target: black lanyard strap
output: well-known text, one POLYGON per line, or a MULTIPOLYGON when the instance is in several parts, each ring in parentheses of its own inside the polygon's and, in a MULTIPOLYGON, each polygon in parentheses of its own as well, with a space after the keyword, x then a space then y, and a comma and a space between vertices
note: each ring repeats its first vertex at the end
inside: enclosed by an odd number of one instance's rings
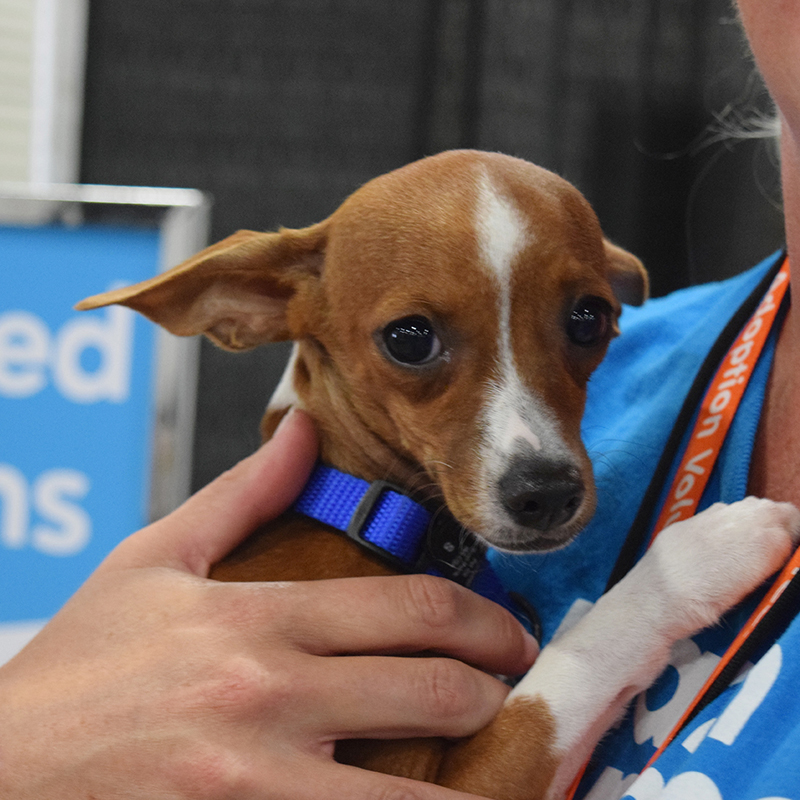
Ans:
POLYGON ((742 644, 725 667, 706 690, 694 709, 684 722, 684 727, 694 719, 699 712, 719 696, 737 676, 746 663, 769 638, 776 639, 786 630, 800 609, 800 573, 797 573, 780 596, 759 621, 758 625, 742 644))

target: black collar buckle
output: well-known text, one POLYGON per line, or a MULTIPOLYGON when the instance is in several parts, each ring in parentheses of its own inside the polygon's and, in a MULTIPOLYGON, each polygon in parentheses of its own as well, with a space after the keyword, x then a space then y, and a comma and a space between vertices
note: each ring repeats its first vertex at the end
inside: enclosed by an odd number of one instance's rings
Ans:
POLYGON ((474 534, 462 526, 446 509, 442 508, 434 512, 427 532, 424 550, 415 571, 428 571, 432 569, 452 581, 469 588, 478 574, 485 567, 487 548, 486 544, 474 534))

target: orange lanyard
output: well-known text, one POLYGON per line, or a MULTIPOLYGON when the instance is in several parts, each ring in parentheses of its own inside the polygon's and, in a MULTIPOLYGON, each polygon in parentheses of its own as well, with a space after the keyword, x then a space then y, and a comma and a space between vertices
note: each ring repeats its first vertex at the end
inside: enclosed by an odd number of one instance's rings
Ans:
MULTIPOLYGON (((750 378, 772 328, 789 285, 789 262, 786 258, 762 300, 728 351, 707 389, 685 451, 653 530, 649 543, 667 526, 694 515, 750 378)), ((800 548, 798 548, 769 591, 718 663, 714 671, 673 729, 645 766, 649 768, 669 745, 692 716, 708 690, 752 634, 759 622, 776 603, 800 568, 800 548)), ((585 770, 584 766, 567 793, 567 800, 573 799, 585 770)))
POLYGON ((666 526, 694 515, 756 363, 763 349, 789 284, 789 263, 786 259, 755 312, 732 345, 712 381, 701 404, 694 430, 650 538, 650 544, 666 526))
MULTIPOLYGON (((789 262, 786 258, 759 306, 730 349, 718 370, 704 398, 693 433, 653 532, 650 543, 664 527, 694 514, 750 377, 774 323, 784 296, 789 286, 789 262)), ((783 593, 794 575, 800 570, 800 548, 798 548, 763 599, 724 654, 704 685, 661 745, 646 764, 645 769, 652 765, 674 739, 692 715, 707 691, 751 635, 760 621, 783 593)))

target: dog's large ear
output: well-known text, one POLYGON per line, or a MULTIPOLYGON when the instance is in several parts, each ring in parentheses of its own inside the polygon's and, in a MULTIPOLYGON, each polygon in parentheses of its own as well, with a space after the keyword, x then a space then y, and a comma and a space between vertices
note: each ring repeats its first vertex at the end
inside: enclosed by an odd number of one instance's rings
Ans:
POLYGON ((266 342, 292 338, 287 319, 287 306, 302 284, 316 279, 321 272, 324 258, 327 224, 320 224, 300 230, 283 229, 276 233, 264 233, 242 230, 211 246, 179 265, 153 278, 135 285, 87 298, 76 305, 77 310, 86 310, 114 304, 130 307, 175 334, 185 336, 204 333, 221 347, 232 350, 244 350, 266 342))
POLYGON ((610 270, 610 281, 615 295, 620 302, 635 306, 639 306, 647 299, 649 290, 649 281, 647 273, 641 261, 629 252, 604 239, 604 247, 610 270))

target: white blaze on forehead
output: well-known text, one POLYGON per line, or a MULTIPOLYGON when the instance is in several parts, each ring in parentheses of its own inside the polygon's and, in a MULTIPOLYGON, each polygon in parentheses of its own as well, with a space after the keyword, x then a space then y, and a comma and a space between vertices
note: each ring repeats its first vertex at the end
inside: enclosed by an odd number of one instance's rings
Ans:
POLYGON ((498 292, 498 358, 505 373, 515 370, 510 333, 511 295, 511 278, 513 262, 529 240, 529 233, 521 212, 510 200, 501 196, 492 185, 488 175, 484 173, 479 179, 476 209, 476 227, 482 261, 494 279, 498 292))
POLYGON ((488 175, 484 173, 479 179, 476 215, 476 224, 480 249, 485 265, 489 266, 500 284, 501 292, 508 293, 512 262, 529 240, 530 232, 523 216, 518 208, 508 199, 500 195, 493 186, 488 175))
POLYGON ((511 304, 511 280, 513 263, 523 248, 531 242, 533 235, 520 209, 508 198, 500 195, 485 172, 479 179, 476 209, 476 226, 482 260, 495 280, 498 292, 498 357, 501 379, 500 384, 495 387, 494 397, 488 409, 493 449, 505 454, 511 453, 518 439, 529 442, 537 452, 543 448, 540 437, 523 418, 517 409, 525 408, 530 412, 526 416, 540 417, 536 410, 530 408, 530 401, 520 379, 513 355, 510 330, 511 304))

